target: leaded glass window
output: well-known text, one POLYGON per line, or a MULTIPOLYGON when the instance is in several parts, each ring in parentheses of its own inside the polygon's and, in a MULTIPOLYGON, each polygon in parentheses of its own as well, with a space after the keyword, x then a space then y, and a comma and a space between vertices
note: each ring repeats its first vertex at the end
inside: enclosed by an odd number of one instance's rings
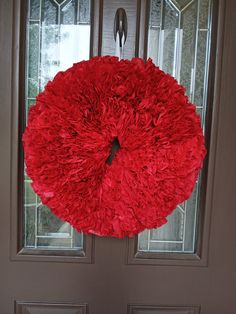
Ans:
MULTIPOLYGON (((211 0, 151 0, 149 21, 148 38, 148 57, 152 58, 155 64, 165 71, 174 76, 186 89, 186 94, 190 97, 190 101, 196 105, 199 114, 201 118, 203 129, 205 128, 206 97, 207 91, 210 30, 211 0)), ((175 211, 168 218, 168 223, 160 228, 153 230, 145 231, 139 235, 138 244, 138 251, 149 252, 178 252, 191 253, 195 252, 197 236, 196 232, 198 223, 200 187, 201 183, 201 174, 197 181, 193 192, 190 198, 185 202, 179 205, 175 211)))
MULTIPOLYGON (((26 29, 27 33, 26 62, 26 85, 25 93, 26 97, 25 112, 26 122, 29 108, 35 102, 35 97, 44 87, 47 82, 54 77, 59 70, 65 70, 74 63, 83 60, 89 59, 90 49, 90 0, 28 0, 27 22, 26 29)), ((33 191, 30 185, 30 180, 25 173, 24 186, 24 246, 28 248, 61 249, 82 249, 83 245, 83 235, 74 230, 69 224, 61 221, 53 215, 47 207, 43 205, 40 199, 33 191)))

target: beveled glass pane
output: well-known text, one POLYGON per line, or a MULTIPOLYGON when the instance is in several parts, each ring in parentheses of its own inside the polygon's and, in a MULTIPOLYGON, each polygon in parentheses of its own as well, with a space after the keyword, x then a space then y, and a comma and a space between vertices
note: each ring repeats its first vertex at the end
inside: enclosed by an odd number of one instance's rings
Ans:
MULTIPOLYGON (((36 95, 42 90, 47 82, 53 78, 58 71, 66 69, 78 61, 89 59, 90 43, 90 0, 28 0, 27 28, 26 67, 26 86, 25 119, 27 122, 28 113, 29 109, 35 102, 36 95)), ((41 203, 40 199, 33 191, 31 187, 31 180, 25 174, 24 191, 24 205, 25 209, 24 222, 24 246, 31 248, 62 249, 74 249, 78 250, 83 248, 83 235, 74 230, 68 223, 62 221, 53 215, 49 209, 41 203)))
POLYGON ((163 10, 162 23, 160 41, 160 46, 159 50, 160 58, 159 64, 162 69, 167 72, 175 76, 175 64, 176 44, 176 40, 177 36, 176 29, 178 29, 179 21, 179 13, 173 5, 167 0, 163 1, 163 10))
POLYGON ((168 222, 168 226, 167 224, 157 229, 154 229, 150 231, 150 240, 155 241, 161 240, 164 241, 182 241, 183 239, 183 231, 184 217, 184 213, 178 209, 169 217, 168 222))
POLYGON ((71 241, 69 238, 43 238, 39 237, 37 243, 37 247, 42 248, 60 249, 66 249, 70 247, 71 241))
POLYGON ((197 218, 197 212, 198 200, 198 196, 199 184, 196 184, 195 188, 191 196, 186 202, 186 212, 184 230, 184 242, 183 251, 186 252, 194 252, 195 248, 195 243, 196 239, 195 234, 196 230, 197 218))
POLYGON ((174 251, 182 251, 184 243, 184 230, 185 216, 184 209, 181 205, 177 210, 173 212, 173 214, 169 216, 168 223, 160 228, 151 230, 146 230, 139 235, 139 242, 138 249, 142 251, 146 251, 166 249, 170 250, 170 247, 174 251))
POLYGON ((150 241, 150 245, 149 250, 155 252, 153 251, 160 252, 182 252, 182 243, 163 242, 156 242, 150 241))
POLYGON ((206 92, 205 89, 205 83, 204 85, 205 77, 205 68, 206 64, 207 48, 207 44, 208 32, 204 31, 199 31, 198 34, 198 45, 197 49, 196 68, 195 85, 194 98, 193 100, 198 106, 203 107, 204 105, 204 97, 206 92))
POLYGON ((195 52, 196 40, 197 15, 197 1, 194 1, 182 12, 181 27, 183 31, 182 40, 181 50, 180 52, 181 56, 180 71, 180 75, 179 79, 181 84, 185 86, 187 95, 190 96, 192 95, 193 80, 195 52))
POLYGON ((158 0, 156 1, 151 1, 150 17, 150 21, 149 22, 150 28, 156 27, 160 27, 161 23, 162 4, 162 0, 158 0))
POLYGON ((148 41, 149 51, 149 58, 151 58, 155 64, 159 64, 158 58, 158 54, 156 52, 157 48, 159 44, 160 34, 160 28, 158 27, 154 28, 150 28, 149 31, 148 37, 149 37, 148 41))
POLYGON ((199 29, 206 29, 208 28, 209 12, 210 1, 208 0, 201 0, 200 3, 199 20, 199 29))
POLYGON ((204 126, 205 120, 204 122, 205 116, 205 110, 202 108, 197 108, 197 112, 199 115, 201 119, 202 126, 204 126))
POLYGON ((149 252, 182 252, 183 246, 183 241, 181 240, 166 240, 152 239, 151 235, 152 231, 150 230, 146 230, 138 235, 138 251, 149 252))
POLYGON ((42 25, 41 54, 41 75, 40 90, 42 90, 47 82, 60 70, 66 69, 76 62, 83 60, 89 59, 90 37, 90 25, 85 23, 73 25, 75 24, 77 13, 77 6, 70 2, 61 9, 62 22, 66 18, 66 23, 56 24, 42 25), (72 8, 74 11, 74 16, 72 16, 72 8))
MULTIPOLYGON (((153 61, 165 71, 176 77, 179 82, 185 86, 186 90, 186 94, 190 96, 190 100, 196 105, 197 112, 201 118, 203 130, 205 126, 206 99, 207 91, 209 44, 210 29, 208 25, 210 18, 210 13, 209 8, 212 0, 151 0, 150 12, 148 46, 148 57, 152 57, 153 61)), ((139 235, 138 246, 138 251, 174 252, 193 253, 196 249, 198 216, 199 212, 199 193, 201 182, 201 175, 196 183, 194 190, 190 198, 184 203, 179 205, 174 213, 168 217, 168 222, 165 226, 153 231, 145 231, 139 235)))
POLYGON ((40 16, 40 3, 41 5, 40 1, 36 0, 30 0, 29 17, 30 19, 35 20, 39 20, 40 16))
POLYGON ((52 0, 42 0, 42 9, 41 13, 42 15, 42 20, 43 24, 50 25, 52 25, 57 24, 58 20, 58 5, 52 0))
POLYGON ((37 200, 36 201, 36 196, 31 186, 31 181, 26 179, 25 180, 25 201, 27 204, 27 206, 34 206, 36 204, 37 200))
POLYGON ((84 1, 79 1, 79 9, 78 7, 79 13, 78 11, 79 23, 81 23, 88 24, 90 20, 90 1, 88 0, 82 0, 84 1))
POLYGON ((38 91, 38 87, 39 65, 38 63, 39 59, 39 37, 40 29, 39 23, 34 23, 30 22, 28 26, 28 38, 27 42, 28 46, 28 66, 27 70, 28 82, 28 97, 35 97, 38 91))
POLYGON ((158 1, 151 1, 150 19, 149 23, 148 42, 148 46, 149 56, 153 61, 155 64, 159 64, 159 57, 158 53, 157 53, 160 40, 161 20, 162 5, 162 1, 160 0, 156 0, 158 1))
POLYGON ((52 237, 56 235, 59 237, 70 237, 71 235, 71 229, 69 224, 64 222, 59 219, 54 215, 51 212, 45 205, 41 204, 40 203, 37 207, 37 235, 42 236, 52 236, 52 237))
POLYGON ((55 24, 51 25, 46 25, 42 26, 41 33, 41 52, 40 73, 41 73, 40 78, 40 90, 44 90, 43 89, 45 85, 50 79, 54 77, 59 70, 61 61, 60 57, 58 44, 59 38, 59 26, 55 24))
POLYGON ((30 98, 29 96, 26 106, 25 115, 26 121, 27 123, 28 114, 30 107, 35 104, 35 98, 30 98))
POLYGON ((68 24, 77 24, 77 21, 75 12, 77 11, 77 6, 76 8, 77 1, 72 1, 66 4, 66 5, 62 7, 61 12, 61 22, 63 25, 68 24))
POLYGON ((35 232, 35 219, 36 221, 35 214, 35 205, 31 206, 27 206, 29 205, 25 206, 25 227, 24 225, 25 233, 24 246, 27 247, 35 247, 35 239, 36 241, 35 232))

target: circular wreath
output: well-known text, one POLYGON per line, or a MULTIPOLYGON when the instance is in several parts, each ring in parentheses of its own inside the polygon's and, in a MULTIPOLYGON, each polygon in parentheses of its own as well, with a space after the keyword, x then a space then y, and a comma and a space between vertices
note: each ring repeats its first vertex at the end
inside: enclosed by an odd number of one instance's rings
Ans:
POLYGON ((182 202, 190 196, 205 155, 204 139, 200 123, 200 117, 196 114, 196 110, 185 95, 185 88, 179 85, 175 79, 162 71, 149 60, 146 62, 138 58, 120 61, 115 57, 97 57, 75 64, 64 72, 60 72, 46 86, 44 91, 37 96, 36 105, 32 106, 29 113, 28 124, 23 137, 27 174, 32 180, 32 186, 43 202, 61 219, 68 222, 79 231, 89 234, 120 237, 132 236, 146 229, 159 227, 167 222, 166 217, 182 202))

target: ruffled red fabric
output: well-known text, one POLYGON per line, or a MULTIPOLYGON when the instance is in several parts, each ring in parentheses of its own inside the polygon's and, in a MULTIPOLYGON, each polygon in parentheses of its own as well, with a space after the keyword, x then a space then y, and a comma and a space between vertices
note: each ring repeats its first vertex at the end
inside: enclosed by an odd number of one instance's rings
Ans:
POLYGON ((37 96, 36 105, 32 106, 29 113, 28 123, 23 138, 27 174, 33 181, 32 186, 43 202, 61 219, 68 222, 79 231, 89 234, 119 237, 132 236, 146 229, 159 227, 167 222, 166 218, 178 205, 189 197, 193 189, 206 152, 204 145, 204 139, 200 123, 200 118, 196 112, 195 106, 188 102, 184 87, 179 85, 175 79, 162 71, 149 60, 145 62, 138 58, 120 61, 115 57, 97 57, 76 64, 64 72, 60 72, 46 86, 44 91, 37 96), (106 162, 115 138, 119 141, 120 147, 110 165, 106 162))

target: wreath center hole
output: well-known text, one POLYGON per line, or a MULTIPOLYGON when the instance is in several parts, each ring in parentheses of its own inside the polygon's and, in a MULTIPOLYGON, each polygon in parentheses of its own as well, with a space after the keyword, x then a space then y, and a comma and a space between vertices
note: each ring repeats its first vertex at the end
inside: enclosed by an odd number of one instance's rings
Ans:
POLYGON ((117 152, 121 147, 119 141, 117 137, 113 140, 111 149, 110 154, 107 159, 106 162, 109 165, 111 165, 113 160, 114 159, 117 152))

